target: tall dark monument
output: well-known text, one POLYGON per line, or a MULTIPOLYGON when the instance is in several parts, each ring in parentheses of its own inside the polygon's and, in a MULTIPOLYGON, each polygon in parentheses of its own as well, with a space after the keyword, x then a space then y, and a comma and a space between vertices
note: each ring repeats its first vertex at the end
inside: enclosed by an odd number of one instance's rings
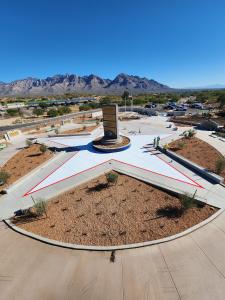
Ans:
POLYGON ((110 152, 121 151, 126 150, 130 145, 130 141, 129 137, 119 135, 118 118, 118 105, 116 104, 112 104, 110 105, 106 105, 102 107, 103 115, 103 120, 104 136, 101 137, 94 140, 92 144, 94 148, 100 151, 106 152, 110 152))
POLYGON ((103 109, 103 121, 104 135, 104 139, 106 143, 116 143, 120 140, 118 124, 118 105, 116 104, 110 104, 112 105, 107 105, 103 106, 102 111, 103 109))

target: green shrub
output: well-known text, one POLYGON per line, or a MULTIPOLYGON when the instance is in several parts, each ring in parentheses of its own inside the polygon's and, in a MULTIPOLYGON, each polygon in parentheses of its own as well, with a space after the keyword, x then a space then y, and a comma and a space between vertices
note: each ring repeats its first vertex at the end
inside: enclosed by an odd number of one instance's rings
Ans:
POLYGON ((108 185, 110 185, 112 182, 112 184, 116 184, 118 179, 118 174, 110 172, 111 173, 108 173, 105 175, 107 180, 108 185))
POLYGON ((40 146, 40 150, 43 154, 44 153, 47 151, 47 146, 43 144, 41 145, 40 146))
POLYGON ((4 171, 0 171, 0 182, 3 184, 7 183, 8 179, 9 179, 10 175, 8 172, 4 171))
POLYGON ((37 216, 43 216, 41 215, 46 214, 46 210, 47 206, 45 201, 44 200, 40 198, 40 199, 37 200, 33 207, 37 216))
POLYGON ((184 212, 189 209, 196 206, 196 202, 195 197, 196 191, 192 196, 188 194, 184 194, 179 196, 179 200, 181 204, 183 212, 184 212))
POLYGON ((19 115, 19 113, 18 109, 7 109, 6 113, 7 111, 7 113, 10 117, 14 117, 19 115))
POLYGON ((180 141, 180 143, 179 141, 177 145, 179 149, 183 149, 185 145, 186 144, 182 141, 180 141))
POLYGON ((57 117, 58 115, 58 110, 54 109, 50 109, 47 113, 48 117, 53 118, 53 117, 57 117))
POLYGON ((34 108, 33 113, 34 115, 39 116, 43 115, 44 114, 44 110, 41 108, 34 108))
POLYGON ((219 158, 216 162, 215 167, 215 171, 219 176, 225 169, 225 158, 223 157, 219 158))
POLYGON ((183 132, 184 137, 187 138, 191 138, 195 136, 196 135, 196 131, 192 129, 190 129, 188 130, 183 132))

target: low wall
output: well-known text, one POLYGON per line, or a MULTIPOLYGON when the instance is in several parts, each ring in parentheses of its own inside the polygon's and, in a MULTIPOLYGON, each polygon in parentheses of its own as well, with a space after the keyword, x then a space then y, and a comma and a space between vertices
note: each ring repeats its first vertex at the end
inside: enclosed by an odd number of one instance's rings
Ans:
POLYGON ((224 180, 224 178, 216 174, 211 172, 195 163, 187 159, 180 155, 179 155, 174 152, 170 150, 165 150, 162 146, 158 146, 158 148, 159 150, 183 165, 184 165, 190 169, 194 170, 194 171, 210 181, 218 184, 222 184, 224 180))
POLYGON ((169 121, 171 122, 178 123, 186 125, 197 126, 197 127, 200 126, 200 123, 198 122, 183 120, 181 119, 171 118, 169 121))

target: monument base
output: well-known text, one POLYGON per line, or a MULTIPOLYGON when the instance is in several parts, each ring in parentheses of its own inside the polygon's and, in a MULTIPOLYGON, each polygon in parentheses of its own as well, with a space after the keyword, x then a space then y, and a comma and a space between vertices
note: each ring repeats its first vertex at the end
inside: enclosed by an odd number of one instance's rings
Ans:
POLYGON ((130 145, 130 140, 128 137, 124 136, 119 136, 119 138, 117 139, 108 139, 103 136, 103 137, 94 140, 92 144, 94 148, 100 151, 107 152, 113 152, 126 150, 130 145))
POLYGON ((121 143, 123 139, 122 138, 120 135, 118 138, 114 139, 110 138, 110 139, 104 136, 101 138, 101 144, 106 145, 110 145, 117 144, 121 143))

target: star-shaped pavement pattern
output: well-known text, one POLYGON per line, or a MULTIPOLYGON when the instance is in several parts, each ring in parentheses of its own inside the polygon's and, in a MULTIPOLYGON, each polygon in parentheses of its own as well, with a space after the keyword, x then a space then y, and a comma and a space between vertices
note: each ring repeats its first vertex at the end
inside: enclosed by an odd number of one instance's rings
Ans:
MULTIPOLYGON (((129 137, 131 141, 131 145, 128 149, 119 152, 107 153, 99 152, 92 147, 93 136, 81 136, 54 138, 47 140, 58 144, 63 145, 66 147, 70 147, 78 150, 72 157, 45 178, 24 195, 25 196, 67 179, 108 161, 113 160, 142 169, 146 170, 150 172, 171 178, 178 181, 198 187, 200 185, 176 169, 156 155, 151 155, 146 147, 153 142, 155 135, 137 135, 129 137)), ((161 139, 170 136, 165 134, 160 136, 161 139)))

